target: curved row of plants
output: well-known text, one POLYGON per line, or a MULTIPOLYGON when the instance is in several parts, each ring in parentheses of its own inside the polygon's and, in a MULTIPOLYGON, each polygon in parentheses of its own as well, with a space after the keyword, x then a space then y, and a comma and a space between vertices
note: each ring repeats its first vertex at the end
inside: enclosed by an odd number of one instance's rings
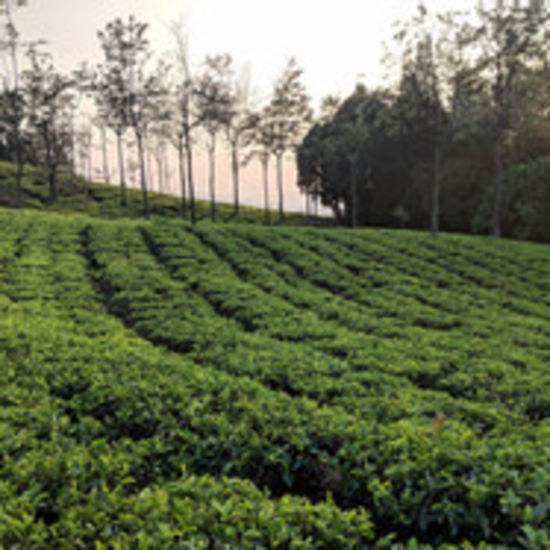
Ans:
MULTIPOLYGON (((477 464, 480 459, 473 458, 472 453, 476 456, 476 452, 483 448, 487 451, 490 447, 494 453, 494 449, 500 449, 504 452, 509 453, 510 449, 514 448, 516 444, 512 442, 515 437, 521 437, 522 445, 522 450, 520 454, 524 457, 531 454, 525 444, 526 431, 523 429, 516 431, 510 426, 506 435, 501 434, 493 439, 489 437, 480 438, 478 433, 474 438, 476 441, 471 443, 476 450, 475 452, 469 446, 468 437, 464 438, 466 433, 474 433, 463 427, 458 423, 451 420, 448 425, 448 430, 447 435, 456 430, 464 435, 460 436, 455 435, 445 442, 445 452, 449 451, 450 455, 447 455, 445 468, 441 463, 432 471, 434 465, 432 457, 425 462, 415 460, 411 461, 419 467, 422 462, 421 471, 422 471, 421 478, 425 479, 426 472, 430 471, 429 479, 437 479, 442 480, 441 475, 445 478, 442 469, 451 468, 452 473, 449 479, 453 479, 453 485, 455 488, 462 487, 460 492, 462 496, 457 495, 451 488, 445 485, 445 491, 450 490, 453 495, 448 503, 449 494, 445 499, 450 511, 454 509, 453 516, 453 522, 462 515, 466 509, 471 509, 471 500, 472 494, 468 488, 464 488, 470 484, 470 481, 462 485, 460 481, 461 477, 458 472, 468 470, 473 464, 477 464), (458 457, 463 455, 467 448, 470 449, 465 453, 470 457, 463 462, 458 457), (469 503, 463 508, 459 502, 464 503, 465 498, 469 503), (457 511, 462 508, 461 512, 457 511)), ((374 472, 367 473, 364 467, 353 467, 354 475, 365 481, 359 482, 351 492, 355 496, 351 498, 346 489, 342 494, 342 488, 343 479, 341 475, 342 470, 339 461, 343 449, 347 449, 348 445, 344 445, 338 451, 334 450, 336 458, 329 453, 329 460, 331 464, 331 471, 339 472, 337 478, 338 482, 333 489, 336 501, 345 505, 352 505, 359 502, 366 503, 370 503, 370 507, 374 514, 375 522, 389 522, 387 514, 388 510, 392 509, 396 511, 396 507, 402 510, 404 506, 411 515, 416 516, 421 533, 426 518, 417 515, 422 508, 421 502, 426 502, 424 499, 427 495, 420 496, 421 492, 415 485, 414 481, 410 487, 411 495, 414 494, 421 499, 415 500, 415 504, 410 508, 406 506, 407 499, 403 499, 402 491, 405 486, 398 483, 394 479, 387 488, 391 487, 391 490, 381 492, 387 495, 394 495, 381 506, 379 487, 372 484, 372 480, 374 472), (390 506, 391 498, 395 498, 394 504, 393 508, 390 506), (361 490, 363 484, 367 487, 366 493, 361 490), (358 494, 364 495, 359 500, 355 500, 358 494), (397 489, 398 493, 392 493, 397 489), (368 477, 363 478, 364 474, 368 477)), ((122 248, 127 250, 133 260, 124 269, 120 268, 118 273, 123 273, 127 281, 134 281, 135 288, 132 292, 131 285, 127 282, 121 287, 122 279, 119 279, 117 284, 113 284, 112 278, 109 291, 112 299, 116 301, 117 293, 124 297, 126 301, 126 307, 131 307, 133 300, 132 296, 133 292, 139 293, 139 288, 147 288, 152 289, 152 296, 156 297, 156 308, 161 309, 162 300, 160 297, 167 296, 166 292, 170 285, 175 284, 174 281, 166 281, 158 286, 159 281, 162 281, 162 271, 154 268, 154 263, 151 259, 147 260, 147 264, 140 265, 140 261, 137 260, 137 256, 142 256, 144 260, 146 257, 143 247, 134 257, 130 251, 133 246, 137 245, 137 238, 132 237, 133 244, 129 246, 123 243, 122 248), (131 264, 137 269, 129 275, 126 270, 131 264), (135 280, 142 275, 146 277, 135 280), (155 282, 153 286, 150 285, 155 282)), ((419 440, 427 444, 430 449, 439 449, 438 438, 434 442, 431 423, 422 422, 419 418, 414 418, 407 420, 403 420, 399 422, 382 425, 377 421, 375 431, 381 430, 384 431, 383 444, 384 449, 388 444, 391 448, 395 448, 396 441, 391 443, 390 433, 399 434, 398 441, 401 441, 407 450, 407 453, 412 452, 410 437, 414 434, 423 433, 419 440)), ((206 271, 206 267, 212 267, 207 264, 202 265, 203 271, 200 271, 199 266, 194 265, 193 262, 197 261, 195 252, 189 252, 188 241, 183 241, 184 246, 177 255, 179 265, 185 265, 185 269, 190 269, 191 264, 196 275, 188 279, 186 283, 181 283, 187 286, 187 293, 191 296, 207 277, 210 271, 206 271)), ((147 300, 143 301, 136 295, 139 305, 137 310, 141 321, 147 323, 147 310, 146 306, 147 300)), ((544 433, 543 427, 534 425, 531 434, 532 440, 539 451, 540 439, 540 433, 544 433)), ((94 236, 92 240, 97 242, 102 239, 103 246, 112 245, 113 240, 112 236, 103 238, 94 236)), ((105 273, 110 272, 108 259, 104 257, 98 264, 106 263, 99 269, 105 273)), ((390 468, 397 473, 406 462, 402 458, 397 461, 399 468, 396 463, 390 468)), ((387 455, 382 462, 378 463, 379 461, 371 462, 374 458, 370 457, 369 464, 384 464, 384 470, 389 466, 387 455)), ((405 525, 410 523, 410 516, 406 521, 403 516, 404 524, 397 529, 401 532, 407 531, 405 525)), ((485 517, 484 512, 476 508, 476 517, 479 518, 485 517)), ((452 532, 456 531, 456 526, 451 526, 451 524, 447 524, 447 531, 452 532)), ((112 252, 113 262, 120 255, 116 250, 112 252)), ((500 513, 494 508, 491 513, 491 517, 497 517, 500 513)), ((531 458, 535 458, 545 460, 537 451, 531 458)), ((224 292, 224 283, 219 282, 220 286, 217 292, 224 292)), ((383 442, 378 442, 375 443, 371 441, 369 447, 376 447, 383 442)), ((299 482, 298 485, 292 485, 287 489, 294 490, 299 489, 299 482)), ((439 519, 436 521, 446 521, 442 518, 445 514, 438 513, 439 519)), ((443 488, 436 481, 434 486, 438 486, 438 492, 443 488)), ((473 478, 469 475, 467 479, 479 479, 474 473, 473 478)), ((357 442, 348 446, 357 449, 357 442)), ((310 478, 308 486, 311 488, 314 484, 310 478)), ((498 532, 503 533, 503 528, 499 525, 498 532)), ((174 299, 170 299, 165 302, 172 304, 174 299)), ((336 414, 335 409, 329 409, 332 414, 336 414)), ((539 477, 541 470, 535 468, 539 477)), ((503 468, 503 471, 510 472, 509 468, 503 468)), ((484 531, 482 537, 487 535, 488 531, 484 531)), ((502 478, 498 483, 506 483, 502 478)), ((533 471, 530 465, 526 470, 533 471)), ((380 453, 380 448, 377 448, 376 454, 380 453)), ((364 422, 369 422, 369 418, 365 418, 364 422)), ((485 484, 486 477, 482 476, 485 484)), ((409 477, 408 483, 411 483, 411 478, 409 477)), ((419 514, 424 517, 425 512, 419 514)), ((208 250, 204 253, 208 256, 208 250)), ((166 334, 166 329, 162 331, 166 334)), ((101 245, 97 248, 101 249, 101 245)), ((468 474, 472 474, 471 470, 468 474)), ((539 508, 539 512, 543 508, 539 508)), ((356 420, 353 422, 360 422, 356 420)), ((411 466, 409 465, 406 470, 411 466)))
MULTIPOLYGON (((494 309, 494 298, 485 296, 476 310, 471 311, 469 302, 463 312, 464 321, 462 326, 449 331, 440 331, 439 337, 432 337, 429 331, 413 333, 413 344, 400 343, 400 338, 393 338, 389 343, 382 339, 377 339, 376 347, 385 346, 384 357, 394 357, 392 350, 400 349, 402 358, 413 358, 426 367, 418 381, 426 386, 447 391, 456 396, 463 396, 480 401, 506 401, 509 406, 531 411, 532 418, 546 418, 550 413, 547 400, 542 396, 541 388, 547 388, 550 381, 545 365, 549 357, 549 343, 546 335, 547 325, 538 318, 522 314, 503 315, 501 310, 494 309), (426 369, 427 365, 434 367, 430 370, 426 369)), ((246 232, 246 237, 257 245, 265 246, 282 254, 283 249, 288 251, 281 261, 300 268, 304 278, 314 283, 321 279, 320 285, 330 284, 329 272, 322 273, 320 269, 308 270, 309 260, 320 263, 319 255, 306 248, 293 244, 293 237, 286 231, 269 234, 262 228, 254 228, 246 232)), ((358 350, 346 359, 356 366, 371 365, 372 352, 368 350, 358 350)), ((325 251, 315 232, 296 231, 301 239, 311 238, 310 248, 316 244, 319 250, 325 251)), ((406 361, 401 361, 406 367, 405 376, 411 377, 416 370, 406 361)), ((454 294, 458 304, 466 291, 462 285, 454 294)), ((396 323, 399 337, 409 333, 411 327, 401 327, 396 323)), ((425 281, 425 292, 429 293, 436 284, 425 281)), ((244 230, 234 226, 231 231, 244 236, 244 230)), ((471 283, 471 292, 476 293, 476 287, 471 283)), ((454 300, 452 292, 447 299, 454 300)))
POLYGON ((220 474, 240 467, 227 461, 221 442, 243 465, 256 463, 252 455, 263 456, 255 476, 261 478, 261 468, 281 461, 275 433, 286 425, 286 433, 303 424, 300 411, 316 410, 306 401, 291 406, 287 397, 265 390, 252 381, 239 381, 210 369, 199 368, 134 336, 105 311, 90 283, 80 243, 83 220, 40 219, 33 233, 26 234, 29 218, 16 219, 3 213, 1 259, 9 261, 2 273, 0 331, 2 346, 0 439, 3 445, 0 466, 0 542, 3 547, 128 547, 139 541, 142 548, 172 548, 181 544, 199 549, 225 546, 323 548, 347 546, 361 547, 374 538, 372 523, 364 510, 340 511, 331 500, 314 504, 291 495, 275 501, 248 481, 228 478, 220 474), (241 457, 238 441, 249 451, 241 457))
MULTIPOLYGON (((529 316, 501 316, 490 342, 476 334, 483 331, 484 321, 476 330, 473 339, 471 326, 462 332, 458 329, 445 337, 432 337, 429 331, 418 331, 404 328, 390 341, 354 334, 329 324, 318 323, 317 334, 327 333, 325 340, 311 341, 311 345, 343 356, 355 368, 363 371, 375 369, 404 375, 421 386, 446 391, 456 397, 463 396, 482 403, 491 402, 495 405, 505 402, 507 408, 513 408, 527 415, 521 422, 547 418, 550 412, 549 403, 541 389, 549 387, 550 379, 545 364, 547 342, 542 334, 538 338, 546 345, 539 350, 525 344, 522 349, 517 349, 517 341, 533 339, 529 316)), ((210 300, 232 312, 234 289, 238 287, 243 292, 248 290, 232 271, 220 265, 219 259, 203 247, 185 231, 176 227, 152 229, 155 236, 157 251, 177 277, 184 280, 201 271, 191 263, 202 254, 201 266, 204 272, 199 286, 210 300), (224 275, 210 280, 211 274, 221 269, 224 275), (192 257, 179 262, 181 253, 192 257), (213 285, 215 290, 214 299, 209 292, 213 285), (186 244, 183 248, 177 248, 177 242, 186 244), (170 254, 175 246, 177 251, 176 255, 170 254)), ((262 304, 271 304, 273 295, 290 297, 289 285, 275 274, 276 268, 255 250, 242 249, 222 230, 208 226, 197 230, 203 240, 215 245, 241 274, 245 273, 249 280, 255 262, 264 268, 260 276, 266 284, 258 283, 258 277, 252 277, 256 285, 269 292, 271 301, 252 292, 247 294, 249 302, 243 306, 235 300, 253 319, 257 311, 253 302, 260 300, 262 304)), ((288 242, 291 238, 289 234, 271 231, 270 247, 282 237, 288 242)), ((324 309, 317 300, 309 303, 310 309, 318 312, 324 309)), ((250 228, 249 235, 265 232, 264 228, 250 228)), ((307 250, 298 248, 296 253, 300 258, 307 257, 307 250)), ((287 245, 289 251, 287 259, 293 260, 292 248, 287 245)), ((489 300, 485 306, 490 312, 494 304, 489 300)), ((480 309, 478 315, 489 315, 485 309, 480 309)), ((267 314, 264 309, 260 318, 264 322, 267 314)), ((276 310, 271 308, 273 319, 277 320, 276 310)), ((301 333, 299 328, 293 335, 297 339, 301 333)), ((467 322, 475 327, 476 319, 467 322)), ((312 294, 304 293, 302 298, 306 299, 312 294)), ((303 236, 309 234, 302 230, 299 234, 303 236)))
POLYGON ((351 413, 385 421, 396 420, 419 414, 432 418, 439 409, 476 427, 490 428, 505 418, 511 421, 510 413, 504 409, 478 405, 436 392, 417 388, 409 381, 390 372, 376 371, 357 371, 344 361, 326 354, 302 342, 280 341, 264 334, 245 332, 238 323, 217 314, 211 304, 193 290, 196 285, 217 284, 218 293, 222 293, 228 280, 216 277, 211 280, 213 265, 199 264, 201 255, 211 256, 193 236, 186 234, 177 256, 172 256, 172 268, 180 267, 180 277, 191 264, 189 278, 184 281, 171 279, 168 274, 150 255, 136 228, 130 227, 125 231, 113 226, 93 227, 90 233, 88 246, 111 311, 120 316, 140 334, 151 341, 188 354, 193 361, 238 375, 250 376, 273 389, 282 390, 291 395, 305 395, 322 404, 339 405, 351 413))
MULTIPOLYGON (((439 410, 465 421, 473 427, 485 430, 493 427, 501 420, 512 421, 510 411, 495 401, 489 406, 462 399, 456 394, 452 397, 445 392, 429 390, 430 380, 435 380, 446 366, 441 360, 441 354, 425 345, 416 353, 415 329, 401 341, 393 339, 381 342, 379 338, 351 331, 332 322, 324 322, 310 314, 309 323, 316 323, 305 330, 298 324, 293 324, 292 343, 268 341, 263 343, 264 348, 277 351, 277 357, 268 351, 269 361, 266 369, 262 368, 258 357, 253 358, 252 371, 255 377, 272 381, 285 372, 283 388, 292 393, 304 392, 322 402, 338 403, 348 409, 370 415, 374 412, 386 419, 416 414, 433 415, 439 410), (285 354, 283 350, 301 349, 304 360, 291 360, 293 353, 285 354), (325 381, 319 376, 326 373, 339 379, 325 381), (326 393, 320 395, 317 389, 322 379, 326 393), (315 340, 307 337, 313 332, 324 337, 315 340), (322 353, 315 353, 313 366, 309 358, 315 348, 322 353)), ((157 227, 147 228, 147 239, 163 263, 182 285, 189 290, 184 296, 197 292, 224 315, 234 315, 238 321, 248 314, 248 321, 256 324, 260 332, 272 320, 272 328, 283 325, 287 319, 283 314, 277 316, 277 307, 282 301, 276 297, 282 282, 272 277, 269 295, 241 280, 192 234, 178 227, 157 227), (243 304, 243 295, 248 299, 243 304)), ((191 319, 191 328, 186 331, 179 329, 173 331, 168 346, 177 350, 183 334, 191 333, 195 327, 198 333, 202 333, 196 320, 191 319)), ((241 342, 259 342, 257 334, 243 334, 237 340, 241 342)), ((146 337, 155 338, 156 322, 150 322, 150 328, 142 332, 146 337)), ((222 332, 218 327, 214 342, 208 342, 209 347, 219 344, 222 332)), ((270 337, 287 338, 286 329, 282 332, 270 333, 270 337)), ((250 361, 243 361, 242 352, 235 363, 242 367, 250 361)), ((295 319, 305 310, 292 308, 295 319)), ((175 309, 193 311, 198 309, 176 306, 175 309)), ((318 301, 310 304, 310 309, 315 312, 318 301)), ((520 424, 525 419, 521 415, 514 420, 520 424)), ((218 361, 211 354, 207 361, 218 361)), ((166 338, 166 327, 162 327, 163 337, 166 338)), ((173 320, 178 318, 178 313, 170 315, 173 320)), ((135 246, 142 246, 134 236, 135 246)), ((169 302, 173 305, 177 302, 172 297, 169 302)), ((230 335, 234 334, 234 327, 230 327, 230 335)), ((181 304, 182 292, 177 293, 181 304)), ((156 294, 164 294, 164 290, 158 290, 156 294)))
MULTIPOLYGON (((4 450, 1 473, 3 543, 8 546, 30 541, 44 546, 66 541, 80 547, 102 544, 129 545, 138 535, 144 547, 174 546, 179 543, 201 547, 243 546, 362 547, 393 532, 400 541, 412 536, 435 542, 468 540, 530 546, 546 541, 549 428, 546 419, 519 426, 517 410, 505 418, 503 410, 476 403, 476 415, 495 415, 487 434, 453 417, 461 402, 436 392, 423 392, 401 376, 381 368, 357 372, 351 363, 313 349, 307 342, 279 340, 258 330, 248 330, 203 298, 209 264, 195 265, 195 249, 173 247, 174 268, 188 263, 176 281, 151 253, 142 235, 160 240, 158 228, 145 224, 92 222, 79 217, 66 224, 61 218, 38 217, 34 229, 1 251, 0 258, 11 258, 1 280, 2 387, 3 414, 0 425, 4 450), (285 374, 326 388, 327 407, 304 397, 309 391, 277 392, 250 378, 267 381, 270 360, 295 350, 285 374), (179 355, 139 339, 129 327, 155 341, 181 338, 179 355), (442 423, 431 422, 440 405, 449 402, 449 418, 442 423), (128 329, 105 311, 102 301, 128 324, 128 329), (254 370, 254 354, 265 359, 262 372, 254 370), (250 370, 232 375, 246 356, 250 370), (419 409, 421 396, 433 406, 419 409), (331 383, 339 397, 329 397, 331 383), (359 387, 374 390, 363 396, 359 387), (385 414, 378 406, 386 399, 385 414), (90 285, 90 272, 98 288, 90 285)), ((333 327, 313 313, 308 319, 319 324, 315 331, 333 327)), ((283 373, 282 361, 271 375, 276 382, 283 373)), ((194 237, 194 241, 206 257, 212 253, 194 237)), ((218 280, 220 295, 226 295, 225 281, 218 280)), ((289 304, 286 310, 298 315, 303 310, 289 304)))

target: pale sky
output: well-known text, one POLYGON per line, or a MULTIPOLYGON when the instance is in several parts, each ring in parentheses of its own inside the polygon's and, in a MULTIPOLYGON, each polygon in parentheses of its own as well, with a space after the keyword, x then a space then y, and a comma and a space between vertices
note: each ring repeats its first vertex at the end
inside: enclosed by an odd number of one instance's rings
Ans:
MULTIPOLYGON (((133 13, 137 18, 150 24, 149 37, 154 51, 160 56, 166 56, 173 46, 168 26, 173 21, 184 21, 189 37, 190 54, 193 65, 198 66, 206 54, 229 52, 233 57, 236 67, 249 64, 252 83, 262 98, 267 96, 275 79, 290 56, 295 56, 304 71, 303 79, 316 107, 321 97, 328 94, 349 95, 359 80, 372 87, 382 84, 384 71, 381 61, 384 52, 383 43, 391 40, 393 22, 409 18, 415 11, 418 0, 136 0, 29 0, 28 7, 18 9, 15 18, 23 40, 46 39, 56 65, 62 72, 69 72, 83 61, 99 62, 101 54, 96 32, 117 16, 124 18, 133 13)), ((468 7, 475 0, 463 0, 459 5, 451 0, 426 0, 428 7, 437 11, 468 7)), ((302 209, 303 201, 291 180, 287 186, 288 204, 294 209, 302 209)), ((226 171, 222 170, 218 177, 221 199, 227 195, 228 184, 226 171)), ((261 204, 259 180, 256 192, 243 192, 249 202, 261 204)), ((260 171, 251 167, 252 172, 244 179, 255 180, 260 171)))

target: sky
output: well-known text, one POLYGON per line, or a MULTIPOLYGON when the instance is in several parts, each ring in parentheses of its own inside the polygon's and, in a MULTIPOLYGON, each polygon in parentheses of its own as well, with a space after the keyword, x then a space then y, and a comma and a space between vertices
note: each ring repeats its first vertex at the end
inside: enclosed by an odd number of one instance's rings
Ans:
MULTIPOLYGON (((381 61, 385 51, 383 44, 391 42, 393 23, 410 17, 415 13, 417 0, 146 0, 28 0, 28 5, 17 10, 15 18, 22 40, 45 39, 57 68, 63 72, 71 71, 84 61, 93 64, 102 59, 96 32, 116 17, 126 18, 131 14, 150 24, 149 37, 155 54, 169 59, 173 44, 170 28, 172 22, 182 22, 188 35, 191 63, 197 68, 206 54, 229 52, 236 68, 247 66, 259 101, 268 97, 274 80, 282 70, 287 59, 293 55, 304 70, 303 79, 315 107, 326 94, 334 94, 344 97, 352 92, 358 81, 372 88, 383 84, 386 71, 381 61)), ((244 172, 244 201, 260 205, 259 168, 251 166, 244 172)), ((288 160, 286 189, 288 208, 302 210, 304 201, 296 189, 292 160, 288 160)), ((225 200, 231 195, 225 159, 220 155, 218 179, 221 199, 225 200)), ((452 0, 425 0, 429 8, 440 11, 457 7, 452 0)), ((205 159, 199 158, 198 167, 199 195, 204 196, 206 190, 204 169, 205 159)), ((460 7, 465 8, 475 0, 461 0, 460 7)))

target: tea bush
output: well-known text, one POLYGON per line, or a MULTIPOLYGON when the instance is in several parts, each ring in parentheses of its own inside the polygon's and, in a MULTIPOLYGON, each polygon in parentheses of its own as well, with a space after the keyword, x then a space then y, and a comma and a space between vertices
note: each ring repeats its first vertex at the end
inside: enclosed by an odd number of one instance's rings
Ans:
POLYGON ((480 239, 444 235, 432 241, 417 233, 199 224, 195 227, 169 220, 107 222, 84 217, 0 210, 0 244, 0 544, 6 547, 137 548, 367 548, 490 547, 544 548, 549 542, 550 372, 547 247, 506 241, 497 247, 480 239))

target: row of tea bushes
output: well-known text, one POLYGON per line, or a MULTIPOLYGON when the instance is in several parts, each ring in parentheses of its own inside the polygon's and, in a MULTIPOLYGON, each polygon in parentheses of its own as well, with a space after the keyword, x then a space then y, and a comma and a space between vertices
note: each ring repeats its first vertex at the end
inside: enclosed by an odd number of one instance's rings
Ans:
MULTIPOLYGON (((437 423, 412 411, 396 420, 391 411, 412 400, 437 398, 438 392, 420 392, 399 369, 355 372, 352 363, 314 351, 321 373, 304 369, 297 378, 320 379, 328 389, 331 381, 340 393, 341 406, 323 406, 299 393, 272 391, 253 373, 254 346, 276 359, 280 350, 294 350, 297 368, 312 352, 309 342, 284 341, 242 329, 241 324, 214 309, 198 285, 206 274, 198 270, 190 280, 171 278, 181 259, 188 274, 195 255, 173 249, 174 267, 164 268, 147 238, 157 230, 151 224, 103 223, 83 218, 70 218, 35 216, 32 231, 20 234, 17 246, 0 247, 0 257, 11 258, 2 274, 0 330, 2 366, 0 377, 2 459, 0 463, 0 530, 3 546, 82 547, 131 547, 141 541, 142 547, 362 547, 379 542, 400 541, 409 549, 422 546, 410 537, 439 544, 448 541, 489 541, 510 546, 541 547, 548 539, 548 475, 550 430, 546 419, 519 426, 515 413, 496 422, 500 427, 484 434, 451 417, 437 423), (135 336, 134 330, 150 339, 182 336, 181 354, 175 354, 135 336), (372 387, 372 394, 361 397, 343 387, 361 373, 372 387), (248 377, 229 374, 239 366, 235 350, 242 348, 250 354, 248 377), (377 398, 386 399, 387 415, 371 412, 377 398), (193 361, 208 351, 210 364, 193 361), (213 329, 199 336, 209 320, 213 329)), ((10 214, 2 213, 1 235, 11 226, 10 214)), ((333 327, 317 317, 316 322, 330 333, 333 327)), ((227 291, 224 281, 219 281, 221 294, 227 291)), ((280 363, 275 379, 285 371, 280 363)), ((263 374, 268 374, 267 354, 263 374)))
MULTIPOLYGON (((428 372, 433 376, 432 365, 412 362, 409 356, 413 337, 408 337, 399 348, 393 339, 381 346, 376 338, 354 333, 317 320, 317 333, 326 335, 323 341, 310 340, 307 344, 337 356, 332 357, 309 350, 315 361, 313 365, 308 357, 308 349, 296 343, 298 339, 304 340, 304 335, 297 329, 292 347, 285 342, 263 341, 264 349, 277 349, 277 354, 268 353, 268 365, 265 369, 263 358, 258 354, 249 373, 256 371, 255 377, 292 393, 301 392, 324 403, 339 404, 352 411, 360 411, 361 416, 376 414, 379 420, 397 419, 419 414, 432 416, 438 411, 442 411, 456 419, 462 419, 472 425, 486 429, 501 421, 506 422, 507 430, 511 417, 508 410, 495 403, 490 406, 465 401, 456 396, 452 398, 445 393, 414 387, 413 382, 428 372), (373 353, 367 365, 362 364, 360 369, 352 368, 338 356, 347 357, 357 353, 358 348, 373 353), (303 349, 303 358, 284 352, 294 349, 303 349), (324 394, 319 392, 319 388, 325 388, 324 394), (328 380, 323 375, 332 376, 328 380)), ((222 263, 193 236, 178 228, 155 228, 148 234, 158 255, 182 284, 196 286, 200 292, 201 285, 194 283, 196 274, 207 272, 201 279, 208 280, 210 271, 222 263)), ((217 295, 224 297, 224 304, 235 302, 232 290, 236 286, 235 275, 225 268, 226 278, 217 281, 217 295)), ((208 354, 208 361, 225 369, 234 364, 247 364, 241 353, 237 355, 226 347, 225 365, 218 365, 217 352, 208 354)), ((282 295, 279 286, 289 287, 275 277, 270 277, 271 295, 282 295)), ((262 340, 256 335, 244 334, 237 340, 246 341, 249 348, 254 340, 258 345, 262 340)), ((170 347, 177 349, 183 333, 177 330, 171 340, 170 347)), ((274 325, 285 322, 284 317, 277 318, 276 311, 270 310, 274 325)), ((201 319, 195 319, 194 325, 201 334, 201 319)), ((249 311, 257 309, 251 296, 249 311)), ((268 270, 263 270, 264 279, 269 277, 268 270)), ((158 289, 155 294, 165 295, 165 291, 158 289)), ((151 338, 152 329, 143 333, 151 338)), ((221 333, 217 332, 216 341, 222 339, 221 333)), ((315 310, 316 301, 309 306, 315 310)), ((138 274, 131 278, 137 281, 138 274)), ((145 281, 140 286, 149 286, 145 281)), ((188 297, 193 291, 189 288, 188 297)))
MULTIPOLYGON (((410 361, 402 360, 387 366, 392 369, 400 365, 404 366, 402 374, 416 381, 423 386, 446 391, 455 396, 462 396, 482 402, 491 401, 506 401, 507 406, 527 411, 532 421, 548 416, 547 402, 541 396, 541 389, 548 387, 550 380, 545 365, 550 357, 550 349, 546 333, 548 326, 540 326, 541 320, 525 315, 503 315, 501 311, 494 310, 494 300, 484 295, 473 315, 469 306, 463 312, 464 326, 447 331, 439 331, 440 336, 434 336, 433 331, 415 332, 408 336, 411 328, 395 323, 400 332, 389 343, 379 338, 375 347, 383 350, 383 358, 395 357, 391 350, 398 351, 410 361), (424 368, 417 372, 410 360, 421 362, 424 368), (412 338, 416 342, 408 343, 412 338)), ((295 231, 295 237, 285 230, 270 238, 263 228, 253 228, 247 234, 249 239, 281 252, 285 246, 289 252, 282 261, 298 268, 310 254, 313 262, 320 262, 319 255, 311 251, 315 245, 319 251, 325 249, 317 233, 309 231, 295 231), (299 238, 303 241, 309 239, 310 243, 307 248, 285 244, 299 238)), ((359 349, 352 355, 346 357, 356 368, 373 367, 373 351, 369 349, 359 349)), ((465 288, 461 287, 453 293, 449 292, 447 301, 452 302, 455 295, 459 304, 465 288)), ((308 279, 319 284, 320 273, 303 271, 302 275, 308 279)), ((425 293, 429 294, 435 285, 427 280, 425 293)), ((242 235, 242 229, 235 227, 233 231, 242 235)), ((402 268, 406 269, 408 261, 405 257, 402 268)), ((473 294, 478 290, 471 282, 473 294)), ((393 278, 388 274, 388 286, 393 278)), ((322 280, 329 276, 326 272, 322 280)))

